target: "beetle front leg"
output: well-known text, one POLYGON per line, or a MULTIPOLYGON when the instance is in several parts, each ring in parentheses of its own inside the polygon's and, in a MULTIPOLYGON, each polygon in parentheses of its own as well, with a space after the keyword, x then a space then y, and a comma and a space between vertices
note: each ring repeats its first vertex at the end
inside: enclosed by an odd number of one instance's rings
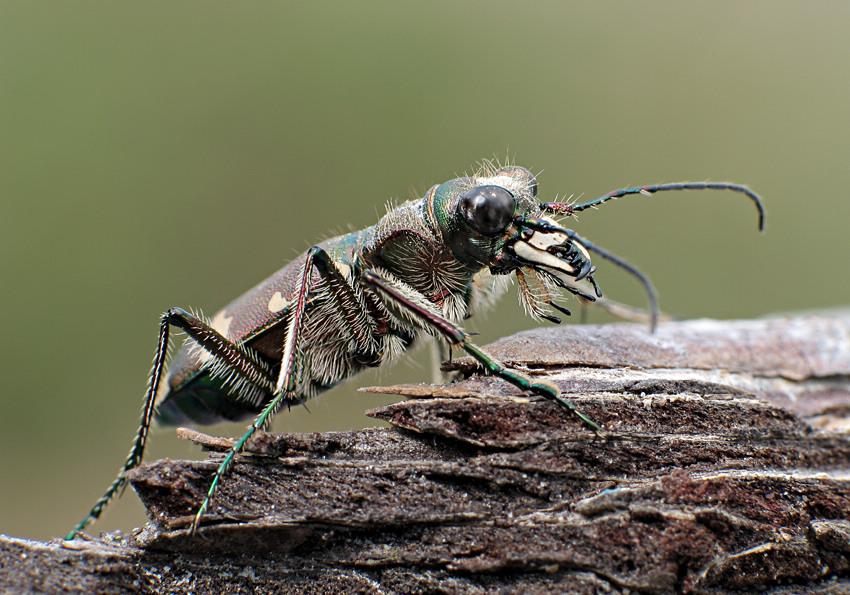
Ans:
POLYGON ((583 423, 595 432, 602 432, 603 428, 581 412, 571 403, 562 397, 558 388, 554 384, 546 382, 536 382, 526 375, 506 367, 478 346, 470 342, 467 334, 451 322, 414 302, 407 297, 388 281, 371 271, 364 271, 360 282, 398 306, 412 312, 423 325, 431 328, 447 339, 450 344, 458 346, 484 366, 489 374, 496 375, 523 390, 530 391, 554 402, 576 415, 583 423))
POLYGON ((114 496, 126 486, 126 473, 141 463, 154 413, 156 398, 161 381, 168 350, 170 327, 174 326, 184 331, 216 359, 222 361, 261 389, 269 392, 273 391, 274 383, 269 374, 267 366, 247 347, 233 343, 218 332, 200 318, 180 308, 171 308, 161 318, 160 329, 156 352, 147 388, 139 427, 125 462, 115 479, 104 494, 96 503, 85 518, 65 537, 66 541, 72 539, 90 523, 97 519, 114 496))

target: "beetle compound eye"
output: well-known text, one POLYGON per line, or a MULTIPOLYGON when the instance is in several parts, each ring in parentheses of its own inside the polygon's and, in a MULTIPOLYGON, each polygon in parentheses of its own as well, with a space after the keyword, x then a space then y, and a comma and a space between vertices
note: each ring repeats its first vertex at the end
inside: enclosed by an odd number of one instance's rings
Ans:
POLYGON ((516 200, 512 194, 502 187, 490 185, 474 187, 461 195, 458 210, 468 225, 474 230, 485 235, 495 235, 505 230, 513 218, 516 206, 516 200))

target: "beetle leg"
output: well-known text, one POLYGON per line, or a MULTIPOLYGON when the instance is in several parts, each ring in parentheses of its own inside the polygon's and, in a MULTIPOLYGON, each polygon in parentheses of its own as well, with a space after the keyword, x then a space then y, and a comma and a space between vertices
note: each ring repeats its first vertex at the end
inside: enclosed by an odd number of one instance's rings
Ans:
POLYGON ((325 250, 315 246, 308 252, 308 261, 312 263, 328 286, 330 298, 335 302, 337 311, 341 313, 346 326, 355 343, 357 356, 364 364, 373 366, 380 364, 380 356, 374 321, 368 314, 361 300, 325 250))
POLYGON ((141 464, 155 408, 156 396, 161 382, 168 350, 170 327, 174 326, 184 331, 208 351, 215 358, 220 359, 258 387, 270 393, 274 388, 274 381, 268 373, 268 368, 249 348, 232 342, 223 336, 200 318, 180 308, 172 308, 162 315, 156 353, 147 388, 139 427, 125 462, 115 479, 104 494, 96 503, 85 518, 67 535, 65 539, 73 539, 76 533, 81 531, 90 523, 98 518, 111 499, 126 486, 126 473, 141 464))
POLYGON ((529 377, 506 367, 482 349, 469 341, 469 335, 446 319, 414 302, 400 292, 390 282, 371 271, 367 270, 361 275, 361 283, 379 294, 401 308, 407 309, 425 326, 439 333, 452 345, 459 347, 482 364, 488 373, 498 376, 521 389, 535 393, 556 403, 574 414, 587 426, 595 432, 600 432, 604 429, 582 413, 571 403, 562 397, 559 390, 554 384, 546 382, 536 382, 529 377))
POLYGON ((296 370, 298 362, 297 349, 302 330, 307 301, 312 287, 312 274, 314 266, 328 286, 330 298, 337 302, 357 343, 366 352, 376 352, 372 327, 365 310, 354 291, 336 267, 327 252, 315 245, 307 252, 294 305, 289 317, 279 377, 272 391, 273 397, 243 435, 231 448, 217 469, 204 500, 195 515, 191 530, 193 534, 198 528, 202 518, 209 506, 218 486, 232 464, 237 454, 241 453, 250 438, 269 423, 270 419, 284 403, 298 400, 296 370))
POLYGON ((373 357, 378 357, 378 344, 375 338, 376 329, 361 300, 348 282, 339 271, 328 253, 318 246, 314 246, 307 252, 294 307, 291 313, 283 348, 283 357, 276 387, 275 394, 291 393, 294 397, 296 389, 296 373, 297 357, 296 350, 299 343, 307 299, 312 289, 312 269, 315 268, 328 287, 328 296, 336 303, 336 310, 342 314, 343 319, 355 342, 359 355, 373 357))

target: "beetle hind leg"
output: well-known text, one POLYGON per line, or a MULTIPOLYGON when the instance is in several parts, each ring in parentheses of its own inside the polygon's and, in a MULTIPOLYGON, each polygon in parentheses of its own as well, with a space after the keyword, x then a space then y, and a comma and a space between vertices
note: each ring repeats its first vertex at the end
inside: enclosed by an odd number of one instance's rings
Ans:
POLYGON ((230 449, 216 471, 205 498, 196 513, 191 528, 192 534, 197 530, 224 476, 232 465, 237 455, 242 452, 246 444, 257 431, 265 429, 276 412, 284 405, 303 399, 298 383, 298 351, 304 324, 307 301, 312 288, 312 273, 314 268, 327 286, 329 296, 343 316, 343 323, 347 327, 357 351, 368 355, 373 359, 380 356, 377 346, 374 324, 354 290, 339 270, 328 253, 317 245, 308 250, 301 274, 294 306, 289 315, 279 375, 272 391, 273 397, 239 440, 230 449))
POLYGON ((274 384, 268 373, 266 366, 247 348, 229 341, 199 317, 179 308, 172 308, 162 316, 156 351, 142 410, 140 424, 125 462, 118 474, 101 498, 97 501, 88 514, 64 539, 72 539, 89 524, 98 518, 114 496, 123 490, 127 482, 126 473, 141 464, 150 428, 156 409, 156 397, 161 383, 168 351, 170 327, 174 326, 184 331, 208 351, 218 360, 225 363, 257 387, 270 391, 274 384))

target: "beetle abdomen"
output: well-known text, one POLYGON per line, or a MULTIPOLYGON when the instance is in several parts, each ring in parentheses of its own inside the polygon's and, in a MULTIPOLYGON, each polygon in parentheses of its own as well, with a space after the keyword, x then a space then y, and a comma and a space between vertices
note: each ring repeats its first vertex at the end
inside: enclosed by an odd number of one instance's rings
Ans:
POLYGON ((156 411, 156 420, 159 424, 170 426, 189 424, 209 425, 224 421, 239 421, 256 416, 263 409, 263 404, 253 405, 245 401, 234 399, 224 387, 220 378, 214 378, 207 374, 201 374, 178 389, 171 391, 158 403, 156 411))

